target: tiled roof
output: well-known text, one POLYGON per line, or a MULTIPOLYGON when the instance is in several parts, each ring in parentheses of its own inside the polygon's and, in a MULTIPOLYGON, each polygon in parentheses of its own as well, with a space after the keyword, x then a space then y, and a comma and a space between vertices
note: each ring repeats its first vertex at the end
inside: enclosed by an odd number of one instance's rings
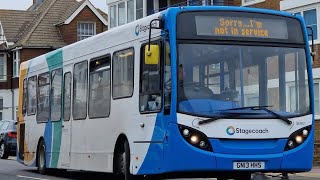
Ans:
POLYGON ((40 47, 49 47, 58 48, 66 45, 58 29, 55 25, 65 20, 78 9, 85 0, 79 2, 75 0, 45 0, 39 7, 35 9, 31 7, 26 11, 0 10, 0 20, 3 26, 6 38, 7 38, 8 42, 13 42, 15 43, 13 47, 23 46, 40 47))
POLYGON ((37 16, 37 12, 26 11, 8 10, 0 10, 0 19, 6 38, 8 42, 16 42, 24 31, 37 16))
POLYGON ((58 23, 56 24, 61 24, 65 22, 77 9, 81 6, 84 1, 81 1, 81 2, 68 7, 68 9, 63 14, 60 18, 58 23))
POLYGON ((101 10, 102 9, 97 8, 97 11, 101 14, 104 19, 108 20, 108 14, 101 10))

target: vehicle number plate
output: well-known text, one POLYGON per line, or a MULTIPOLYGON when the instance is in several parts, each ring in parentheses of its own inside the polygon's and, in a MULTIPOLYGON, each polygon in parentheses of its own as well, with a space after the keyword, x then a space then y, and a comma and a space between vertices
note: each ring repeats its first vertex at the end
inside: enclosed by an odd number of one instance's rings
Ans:
POLYGON ((233 162, 233 169, 241 170, 254 169, 265 169, 265 162, 233 162))

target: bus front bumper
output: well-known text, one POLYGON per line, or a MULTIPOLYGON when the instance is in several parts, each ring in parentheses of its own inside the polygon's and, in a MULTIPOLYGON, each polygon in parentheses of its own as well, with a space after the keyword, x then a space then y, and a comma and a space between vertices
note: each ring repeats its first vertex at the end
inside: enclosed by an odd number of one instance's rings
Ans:
MULTIPOLYGON (((271 147, 268 151, 262 149, 261 151, 254 148, 242 149, 239 151, 226 151, 226 150, 219 152, 215 151, 214 142, 217 139, 209 139, 213 148, 213 152, 204 151, 193 146, 183 139, 176 124, 172 124, 168 126, 168 132, 171 132, 167 136, 167 141, 164 145, 164 162, 162 165, 162 172, 178 172, 201 171, 213 171, 217 172, 228 171, 239 171, 262 172, 300 172, 309 171, 312 169, 313 151, 314 147, 313 134, 308 137, 305 142, 296 148, 288 151, 284 151, 284 147, 286 143, 286 139, 279 142, 273 151, 271 147), (261 162, 265 165, 262 169, 248 168, 247 169, 243 168, 237 169, 234 164, 238 162, 261 162)), ((256 146, 262 146, 258 139, 254 142, 256 146)))

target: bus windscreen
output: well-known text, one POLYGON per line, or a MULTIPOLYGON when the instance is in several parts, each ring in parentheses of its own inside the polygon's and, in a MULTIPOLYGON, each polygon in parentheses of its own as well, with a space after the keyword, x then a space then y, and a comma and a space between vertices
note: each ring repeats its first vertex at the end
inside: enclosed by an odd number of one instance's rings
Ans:
POLYGON ((207 12, 184 12, 179 14, 177 20, 177 39, 188 39, 207 40, 211 39, 218 40, 231 40, 246 41, 263 42, 286 43, 303 44, 305 43, 301 24, 298 19, 291 17, 258 13, 238 12, 216 11, 211 11, 207 12))

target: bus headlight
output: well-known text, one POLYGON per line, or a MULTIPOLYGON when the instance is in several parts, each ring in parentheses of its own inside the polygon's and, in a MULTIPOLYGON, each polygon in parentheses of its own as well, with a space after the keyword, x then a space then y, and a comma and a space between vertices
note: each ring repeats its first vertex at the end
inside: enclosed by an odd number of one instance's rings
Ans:
POLYGON ((311 129, 311 125, 306 127, 305 127, 298 130, 291 134, 288 139, 287 144, 285 148, 285 151, 295 148, 302 144, 307 138, 310 133, 311 129))
POLYGON ((178 125, 179 129, 180 132, 182 136, 187 142, 193 146, 198 148, 204 150, 212 152, 213 151, 208 139, 206 135, 199 131, 195 129, 182 125, 178 125))

